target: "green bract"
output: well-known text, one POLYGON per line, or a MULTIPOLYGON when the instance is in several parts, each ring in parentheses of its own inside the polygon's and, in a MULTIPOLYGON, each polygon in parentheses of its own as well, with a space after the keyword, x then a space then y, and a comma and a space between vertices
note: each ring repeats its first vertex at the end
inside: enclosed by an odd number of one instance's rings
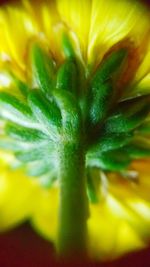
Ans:
POLYGON ((31 59, 33 71, 33 80, 39 88, 40 89, 44 92, 48 94, 48 95, 51 94, 51 90, 53 89, 53 85, 55 73, 55 69, 54 62, 48 53, 45 52, 41 47, 36 44, 33 44, 31 51, 31 59))
POLYGON ((145 120, 150 109, 150 97, 139 97, 129 100, 125 100, 119 103, 118 94, 115 84, 121 75, 124 64, 128 59, 128 51, 124 47, 111 52, 104 58, 101 64, 94 73, 86 78, 87 70, 75 55, 70 41, 64 34, 63 38, 64 61, 61 65, 57 66, 52 57, 37 44, 33 44, 31 48, 30 56, 32 68, 32 86, 26 84, 22 81, 12 75, 15 83, 23 97, 20 99, 10 93, 0 92, 0 112, 1 120, 5 121, 4 132, 0 139, 0 147, 9 151, 13 151, 17 161, 12 166, 23 168, 29 175, 39 178, 44 177, 45 181, 44 185, 50 186, 58 178, 58 164, 59 160, 58 153, 61 143, 72 143, 72 148, 77 149, 81 142, 85 153, 85 157, 87 172, 87 190, 90 201, 97 202, 96 189, 96 183, 92 179, 90 175, 90 170, 94 168, 99 168, 104 171, 124 171, 129 165, 132 160, 145 157, 150 156, 150 147, 144 144, 136 142, 136 137, 150 134, 150 128, 149 121, 145 120))
POLYGON ((57 74, 56 87, 57 89, 64 90, 68 90, 73 93, 76 94, 77 82, 78 77, 77 76, 77 67, 74 61, 69 59, 70 60, 66 60, 60 67, 57 74))

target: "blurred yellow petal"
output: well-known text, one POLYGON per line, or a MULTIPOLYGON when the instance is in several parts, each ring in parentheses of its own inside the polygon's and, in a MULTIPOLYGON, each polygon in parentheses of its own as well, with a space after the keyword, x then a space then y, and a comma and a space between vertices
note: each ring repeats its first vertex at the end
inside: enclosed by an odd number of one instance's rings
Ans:
POLYGON ((58 60, 61 56, 60 39, 61 33, 63 26, 58 15, 57 8, 56 10, 55 2, 51 1, 42 1, 38 0, 35 6, 35 1, 23 0, 23 6, 28 14, 30 15, 30 18, 32 21, 33 19, 37 26, 37 37, 40 41, 45 42, 45 43, 50 49, 53 54, 54 58, 58 60))
POLYGON ((31 214, 33 201, 34 197, 34 194, 36 194, 36 191, 32 183, 20 172, 13 172, 8 169, 8 167, 5 167, 1 165, 0 182, 0 218, 1 216, 0 225, 0 231, 3 231, 9 229, 25 220, 28 219, 31 214))
POLYGON ((150 170, 149 168, 150 164, 150 160, 136 160, 138 161, 134 161, 131 165, 131 170, 129 170, 129 175, 133 175, 131 177, 122 179, 121 175, 114 173, 112 173, 108 175, 109 181, 109 189, 111 193, 122 200, 125 199, 133 199, 133 200, 138 197, 146 201, 150 201, 150 193, 149 195, 150 189, 150 170), (117 185, 117 186, 114 185, 118 184, 117 185))
MULTIPOLYGON (((133 82, 139 83, 137 82, 139 82, 143 79, 149 74, 147 73, 150 73, 150 32, 149 34, 149 38, 148 36, 149 44, 149 45, 148 45, 146 53, 142 62, 140 65, 139 69, 137 70, 135 78, 133 82)), ((150 25, 150 20, 149 23, 150 25)))
MULTIPOLYGON (((145 49, 142 54, 142 49, 141 52, 141 58, 143 58, 140 63, 135 75, 135 76, 131 82, 128 89, 126 90, 125 97, 133 97, 150 93, 150 32, 149 35, 146 40, 148 45, 146 49, 145 49)), ((150 26, 150 21, 149 24, 150 26)))
POLYGON ((129 94, 131 97, 134 96, 145 95, 150 93, 150 73, 148 73, 148 74, 144 76, 145 77, 136 83, 132 85, 131 86, 129 94))
POLYGON ((105 260, 109 258, 109 259, 117 257, 117 256, 132 250, 139 249, 145 246, 145 243, 140 236, 138 231, 131 225, 129 224, 128 219, 133 220, 134 224, 140 225, 142 222, 135 215, 130 213, 131 212, 121 205, 119 201, 117 201, 114 197, 110 195, 103 204, 91 206, 91 216, 88 222, 90 239, 90 250, 94 256, 94 257, 105 260))
POLYGON ((30 38, 31 35, 35 35, 36 33, 36 26, 34 22, 25 11, 25 10, 15 5, 13 6, 7 6, 3 11, 3 25, 4 31, 6 38, 6 43, 8 44, 9 48, 9 52, 10 52, 8 56, 17 63, 22 70, 25 70, 25 65, 22 63, 24 63, 27 46, 27 42, 30 38))
POLYGON ((116 243, 115 250, 117 254, 117 256, 119 256, 130 251, 137 250, 138 250, 145 247, 145 242, 141 239, 139 235, 133 227, 132 227, 123 220, 120 220, 119 223, 118 230, 116 238, 116 243), (121 247, 120 245, 121 242, 121 247))
POLYGON ((34 209, 32 214, 31 221, 32 224, 39 233, 47 239, 51 240, 55 243, 57 239, 58 216, 58 189, 54 188, 48 190, 40 188, 42 189, 38 191, 38 192, 36 196, 36 200, 34 203, 34 209))
POLYGON ((138 1, 122 0, 124 1, 107 0, 109 1, 101 0, 92 0, 92 9, 90 31, 89 36, 88 57, 90 62, 100 61, 106 52, 110 48, 115 44, 119 42, 124 39, 128 39, 136 47, 140 46, 143 41, 149 32, 149 28, 150 24, 149 15, 146 11, 142 5, 141 7, 138 1))
POLYGON ((88 43, 88 38, 90 26, 91 12, 91 0, 84 0, 78 1, 74 0, 70 1, 66 0, 57 0, 57 5, 61 20, 67 25, 68 29, 71 29, 76 35, 79 39, 80 43, 80 46, 84 60, 86 60, 87 55, 88 43))
POLYGON ((139 175, 139 187, 138 184, 135 188, 135 191, 136 193, 139 197, 148 201, 150 201, 150 169, 150 160, 146 160, 140 160, 133 162, 132 167, 137 170, 139 175))
POLYGON ((6 35, 4 27, 4 20, 5 18, 3 13, 1 9, 0 12, 0 41, 1 39, 0 46, 0 69, 2 65, 3 60, 4 61, 8 61, 10 60, 10 56, 9 56, 10 54, 9 47, 7 42, 6 35))

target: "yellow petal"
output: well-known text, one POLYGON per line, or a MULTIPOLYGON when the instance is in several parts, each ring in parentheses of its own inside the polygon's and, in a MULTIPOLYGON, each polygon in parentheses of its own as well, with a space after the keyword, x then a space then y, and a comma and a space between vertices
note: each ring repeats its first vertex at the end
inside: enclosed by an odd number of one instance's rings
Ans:
POLYGON ((31 183, 21 172, 10 172, 10 170, 6 167, 4 167, 1 163, 0 184, 0 218, 1 216, 0 225, 0 231, 4 231, 5 230, 13 227, 25 220, 28 219, 31 214, 33 200, 36 193, 35 187, 31 183))
POLYGON ((31 20, 32 20, 36 23, 37 27, 37 35, 36 37, 47 45, 50 49, 54 56, 56 60, 61 56, 60 37, 63 26, 62 25, 56 9, 55 2, 53 1, 44 1, 38 0, 35 4, 35 0, 30 1, 28 0, 22 0, 23 4, 23 6, 28 14, 29 14, 31 20), (59 39, 59 44, 58 42, 59 39))
POLYGON ((36 24, 34 22, 20 5, 19 6, 15 5, 14 6, 8 5, 0 12, 3 12, 3 20, 2 22, 6 40, 6 44, 7 44, 9 48, 9 52, 8 56, 10 57, 10 60, 14 60, 19 66, 22 70, 25 70, 25 66, 24 64, 27 46, 27 40, 29 40, 31 35, 35 35, 37 30, 36 24))
POLYGON ((59 201, 58 194, 58 190, 57 188, 53 188, 49 190, 43 189, 41 188, 38 193, 36 197, 36 201, 34 203, 34 208, 31 219, 31 222, 33 226, 38 232, 38 233, 56 244, 57 238, 58 217, 58 199, 59 201))
POLYGON ((96 205, 91 206, 91 216, 88 222, 90 242, 90 251, 92 251, 92 255, 96 258, 104 260, 108 259, 112 259, 122 254, 132 250, 139 249, 145 246, 145 244, 136 228, 135 230, 133 225, 139 225, 143 222, 133 213, 125 207, 116 199, 111 195, 109 195, 103 204, 96 205), (130 222, 132 220, 133 226, 130 222))
POLYGON ((150 202, 150 170, 149 165, 150 167, 150 162, 149 158, 148 160, 144 159, 146 160, 139 160, 132 163, 133 168, 137 170, 139 174, 139 186, 134 187, 136 195, 140 198, 150 202))
MULTIPOLYGON (((141 54, 141 58, 143 58, 140 63, 138 68, 135 74, 135 76, 131 82, 128 89, 126 90, 125 97, 133 97, 141 95, 149 94, 150 92, 150 32, 149 35, 146 40, 147 44, 144 50, 144 47, 142 52, 142 47, 140 54, 141 54)), ((150 22, 149 23, 150 25, 150 22)))
POLYGON ((140 5, 138 1, 122 0, 123 1, 109 0, 108 1, 102 0, 92 0, 92 6, 91 23, 89 36, 88 57, 90 62, 96 61, 99 62, 103 56, 106 51, 115 44, 124 39, 129 39, 136 47, 140 45, 145 37, 148 33, 150 24, 149 23, 149 16, 144 7, 140 5))
POLYGON ((91 20, 91 0, 84 0, 78 1, 74 0, 70 1, 66 0, 57 0, 57 5, 58 11, 60 15, 61 20, 67 25, 68 29, 70 29, 75 33, 78 38, 80 42, 80 46, 84 60, 86 60, 87 54, 88 42, 88 38, 91 20))
MULTIPOLYGON (((149 34, 149 45, 148 45, 146 53, 142 62, 140 65, 139 69, 138 69, 134 80, 133 83, 135 82, 138 83, 148 75, 149 72, 150 74, 150 32, 149 34)), ((149 23, 150 25, 150 22, 149 23)))

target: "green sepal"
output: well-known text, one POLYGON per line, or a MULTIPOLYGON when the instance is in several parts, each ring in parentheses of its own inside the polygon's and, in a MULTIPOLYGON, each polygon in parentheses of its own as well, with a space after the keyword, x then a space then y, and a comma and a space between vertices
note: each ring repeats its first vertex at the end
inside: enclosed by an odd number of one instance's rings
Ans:
POLYGON ((33 150, 33 148, 26 151, 23 151, 15 153, 15 157, 20 161, 26 163, 34 161, 41 160, 45 157, 46 157, 46 152, 43 148, 39 147, 34 148, 33 150))
POLYGON ((16 125, 11 123, 7 123, 5 127, 5 131, 6 135, 7 135, 13 138, 14 139, 26 142, 40 142, 47 139, 47 136, 45 134, 38 130, 30 129, 16 125))
POLYGON ((90 120, 90 124, 91 123, 95 125, 101 122, 106 116, 112 105, 114 101, 114 91, 116 93, 114 89, 113 91, 113 85, 112 80, 113 74, 114 74, 120 69, 122 64, 124 60, 127 55, 127 50, 123 48, 120 49, 112 52, 99 67, 95 74, 90 82, 88 95, 87 96, 87 112, 90 113, 89 116, 88 120, 90 120))
POLYGON ((120 50, 114 51, 109 55, 107 57, 102 64, 103 65, 100 65, 93 78, 91 82, 92 91, 99 90, 100 85, 105 82, 112 77, 113 74, 117 72, 120 68, 123 62, 127 56, 127 49, 123 48, 118 49, 120 50))
POLYGON ((23 151, 18 151, 15 155, 17 159, 25 163, 26 163, 39 160, 43 160, 43 161, 54 157, 55 148, 54 143, 49 140, 48 140, 44 142, 39 142, 35 147, 34 143, 32 148, 32 146, 27 149, 21 150, 23 151))
POLYGON ((0 140, 0 149, 3 149, 9 151, 14 151, 12 152, 17 151, 19 151, 24 148, 17 142, 7 137, 2 137, 1 135, 0 140))
POLYGON ((87 171, 87 193, 89 200, 92 204, 95 204, 99 202, 99 200, 97 192, 98 191, 97 188, 99 188, 100 184, 98 185, 96 180, 97 180, 95 176, 93 180, 93 178, 91 174, 90 175, 90 171, 87 171))
POLYGON ((127 116, 132 116, 134 114, 138 113, 139 111, 144 109, 145 108, 148 112, 150 109, 150 96, 138 96, 138 97, 131 99, 120 102, 117 108, 123 112, 121 113, 127 114, 127 116))
POLYGON ((80 109, 76 100, 72 94, 70 92, 62 90, 55 90, 53 94, 56 102, 59 108, 60 108, 62 119, 62 123, 63 133, 64 133, 63 137, 70 138, 78 138, 79 132, 81 132, 81 116, 80 109))
POLYGON ((65 61, 60 67, 57 74, 56 87, 57 89, 70 91, 71 92, 76 93, 77 85, 77 67, 74 61, 69 59, 65 61))
POLYGON ((55 166, 51 166, 51 162, 49 162, 45 160, 41 161, 43 160, 38 160, 34 162, 32 162, 26 166, 26 171, 27 175, 35 177, 41 176, 46 174, 50 174, 52 171, 54 167, 55 166))
POLYGON ((30 148, 34 149, 36 147, 33 144, 19 141, 17 140, 15 140, 9 137, 3 136, 1 136, 0 139, 0 148, 6 150, 15 152, 16 151, 23 151, 27 149, 32 149, 30 148))
POLYGON ((143 134, 146 135, 150 135, 150 121, 142 123, 142 125, 141 126, 137 128, 138 133, 142 134, 143 136, 143 134))
POLYGON ((59 110, 55 103, 51 101, 51 102, 46 99, 42 93, 38 90, 33 90, 29 93, 28 97, 28 101, 29 105, 33 112, 36 118, 40 125, 42 131, 48 135, 51 136, 49 137, 55 141, 57 140, 59 128, 61 127, 61 115, 59 110))
POLYGON ((148 99, 143 99, 141 98, 129 101, 125 101, 125 102, 120 104, 118 108, 114 114, 106 120, 104 127, 105 131, 109 133, 123 133, 131 131, 138 127, 141 124, 148 114, 149 110, 149 104, 147 100, 148 99))
POLYGON ((64 33, 62 37, 62 47, 64 54, 66 58, 75 58, 75 55, 74 50, 69 37, 68 35, 64 33))
MULTIPOLYGON (((11 78, 15 86, 15 87, 19 89, 19 93, 26 98, 28 93, 30 89, 31 88, 27 85, 28 84, 18 78, 15 74, 10 71, 9 73, 11 76, 11 78)), ((14 92, 14 87, 13 89, 13 94, 14 92)))
POLYGON ((13 77, 13 81, 14 80, 17 87, 20 91, 24 97, 27 97, 28 93, 30 89, 27 84, 15 77, 13 77))
POLYGON ((91 123, 95 125, 96 124, 101 122, 106 116, 110 108, 111 102, 112 102, 113 92, 114 91, 113 89, 112 82, 110 81, 106 81, 105 83, 101 84, 92 90, 92 96, 90 100, 91 104, 89 112, 90 112, 90 119, 91 123))
POLYGON ((50 188, 57 179, 57 175, 56 172, 52 166, 52 164, 48 162, 42 161, 37 160, 36 162, 32 162, 26 165, 26 164, 17 160, 9 165, 12 170, 21 169, 25 172, 29 179, 36 179, 36 183, 37 181, 41 186, 46 188, 50 188))
POLYGON ((38 183, 44 188, 48 189, 52 187, 55 182, 56 180, 57 182, 57 177, 55 173, 54 174, 52 173, 46 173, 42 175, 43 176, 38 177, 38 183))
POLYGON ((0 114, 3 118, 20 125, 27 127, 31 127, 31 128, 36 126, 35 120, 31 110, 26 104, 22 102, 14 96, 11 95, 5 92, 0 92, 0 114))
POLYGON ((130 144, 130 146, 127 146, 122 150, 126 152, 124 153, 128 153, 129 157, 133 159, 138 159, 150 157, 150 146, 149 148, 147 147, 142 146, 142 144, 138 145, 130 144))
POLYGON ((42 91, 48 95, 51 95, 51 91, 53 90, 54 85, 54 81, 55 71, 54 62, 50 56, 37 44, 33 44, 32 46, 31 53, 31 57, 33 72, 33 78, 36 80, 37 84, 42 91))
POLYGON ((102 153, 99 157, 92 155, 87 155, 87 166, 92 167, 97 167, 103 169, 101 170, 110 171, 120 171, 126 169, 129 165, 131 161, 131 160, 127 153, 123 152, 119 150, 112 150, 114 151, 109 151, 102 153))
POLYGON ((89 148, 88 153, 91 154, 97 155, 101 155, 101 153, 112 150, 121 148, 128 144, 132 140, 133 136, 133 134, 129 133, 122 133, 124 134, 118 133, 120 134, 116 133, 118 134, 113 134, 109 135, 107 134, 101 137, 96 143, 97 144, 91 145, 93 146, 89 148))

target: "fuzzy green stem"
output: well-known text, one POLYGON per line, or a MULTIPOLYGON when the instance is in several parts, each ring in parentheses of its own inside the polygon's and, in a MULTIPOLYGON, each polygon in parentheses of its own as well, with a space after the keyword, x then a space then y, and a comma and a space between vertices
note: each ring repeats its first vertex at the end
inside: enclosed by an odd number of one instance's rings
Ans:
POLYGON ((88 215, 87 208, 86 183, 85 172, 85 157, 83 147, 78 143, 66 142, 60 145, 61 149, 59 150, 60 168, 60 204, 59 221, 58 244, 58 251, 60 256, 67 257, 79 255, 85 256, 87 248, 87 225, 86 223, 88 215))

